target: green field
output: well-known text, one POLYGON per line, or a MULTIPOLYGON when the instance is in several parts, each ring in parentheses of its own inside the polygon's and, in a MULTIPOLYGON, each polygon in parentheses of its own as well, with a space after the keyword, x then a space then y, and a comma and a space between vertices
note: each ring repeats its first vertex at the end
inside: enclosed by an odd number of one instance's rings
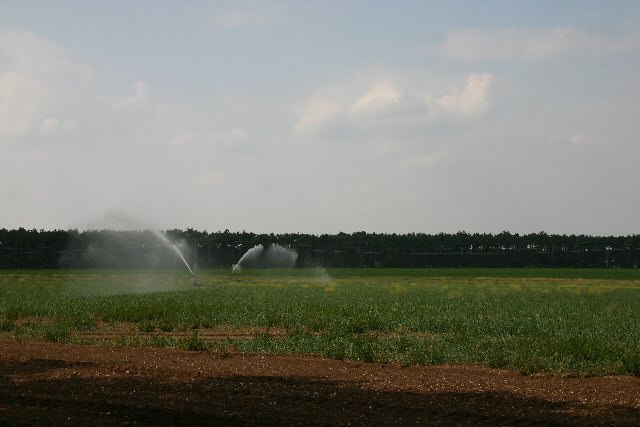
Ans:
POLYGON ((227 269, 199 273, 200 288, 192 286, 190 277, 182 271, 90 270, 0 270, 0 332, 4 340, 44 340, 73 343, 130 346, 166 346, 223 353, 313 354, 333 358, 413 364, 478 364, 516 369, 523 372, 579 375, 640 374, 640 270, 524 269, 349 269, 329 270, 295 269, 244 271, 231 278, 227 269), (247 331, 246 336, 219 338, 206 332, 221 326, 247 331))

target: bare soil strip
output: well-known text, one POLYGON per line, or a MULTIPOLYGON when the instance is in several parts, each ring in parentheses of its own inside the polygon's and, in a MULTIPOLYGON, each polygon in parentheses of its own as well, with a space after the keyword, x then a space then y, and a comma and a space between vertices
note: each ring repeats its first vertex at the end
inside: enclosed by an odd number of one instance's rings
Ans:
POLYGON ((158 336, 176 338, 187 338, 197 332, 199 338, 211 340, 222 339, 243 339, 254 338, 258 336, 266 334, 272 337, 286 337, 286 329, 282 328, 252 327, 239 327, 223 325, 217 325, 213 327, 205 328, 198 328, 197 330, 165 331, 155 328, 151 331, 141 331, 138 323, 117 322, 110 324, 100 322, 95 330, 76 333, 79 337, 100 340, 108 340, 124 336, 137 337, 148 337, 158 336))
POLYGON ((448 425, 545 425, 549 424, 594 425, 640 425, 640 377, 559 378, 542 376, 526 377, 512 371, 476 366, 403 366, 340 361, 309 357, 219 355, 212 352, 192 352, 162 348, 114 348, 34 342, 0 341, 0 425, 323 425, 405 425, 409 424, 448 425))
MULTIPOLYGON (((156 326, 151 326, 149 330, 144 330, 140 323, 126 322, 118 322, 97 322, 95 326, 86 331, 75 331, 71 333, 71 337, 92 340, 96 343, 111 343, 119 338, 126 337, 148 338, 157 337, 174 338, 178 339, 191 337, 196 331, 199 338, 207 340, 238 339, 254 339, 259 336, 267 335, 273 338, 286 338, 287 330, 282 327, 241 327, 229 325, 217 325, 207 328, 172 330, 165 331, 156 326)), ((385 338, 403 337, 413 337, 427 338, 445 335, 425 332, 397 331, 396 332, 370 331, 363 335, 385 338)), ((24 318, 15 321, 15 324, 21 326, 30 324, 49 325, 55 325, 55 318, 24 318)), ((12 334, 0 332, 0 340, 10 340, 12 334)), ((317 331, 316 336, 321 334, 317 331)), ((0 317, 0 321, 5 319, 0 317)))

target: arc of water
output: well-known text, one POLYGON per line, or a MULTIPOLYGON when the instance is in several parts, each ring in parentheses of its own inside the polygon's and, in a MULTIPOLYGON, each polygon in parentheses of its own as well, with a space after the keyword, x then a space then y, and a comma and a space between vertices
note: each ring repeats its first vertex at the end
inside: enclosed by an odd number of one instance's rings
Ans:
POLYGON ((161 240, 164 244, 173 249, 186 266, 193 278, 195 284, 195 275, 184 256, 175 244, 170 241, 164 234, 158 231, 154 230, 153 232, 156 237, 161 240))
POLYGON ((263 250, 263 246, 262 244, 258 244, 247 251, 233 267, 231 274, 232 275, 238 270, 240 269, 242 264, 244 260, 253 255, 262 251, 263 250))
POLYGON ((171 244, 173 249, 177 254, 183 262, 188 269, 192 276, 196 276, 195 275, 193 271, 186 260, 182 253, 180 251, 175 244, 171 244))
POLYGON ((247 251, 233 267, 231 275, 242 268, 244 264, 257 264, 262 267, 283 267, 288 268, 294 266, 299 255, 294 250, 281 246, 277 244, 273 244, 265 248, 262 244, 258 244, 247 251))

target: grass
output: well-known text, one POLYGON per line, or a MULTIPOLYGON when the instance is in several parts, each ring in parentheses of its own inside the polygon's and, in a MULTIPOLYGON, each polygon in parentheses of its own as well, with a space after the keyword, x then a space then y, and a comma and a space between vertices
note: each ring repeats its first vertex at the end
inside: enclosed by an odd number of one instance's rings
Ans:
POLYGON ((297 269, 244 271, 230 279, 228 270, 212 270, 200 273, 199 281, 208 286, 192 287, 189 276, 178 271, 0 271, 0 332, 20 340, 41 339, 57 342, 92 342, 85 334, 101 326, 123 321, 136 326, 112 341, 111 345, 175 347, 195 351, 208 350, 220 353, 311 354, 342 359, 410 364, 477 363, 515 369, 530 374, 542 372, 563 375, 598 375, 627 374, 640 375, 640 275, 638 270, 478 269, 344 269, 326 271, 297 269), (245 338, 209 339, 201 332, 216 325, 286 330, 285 336, 261 332, 245 338), (186 335, 166 335, 183 330, 186 335))

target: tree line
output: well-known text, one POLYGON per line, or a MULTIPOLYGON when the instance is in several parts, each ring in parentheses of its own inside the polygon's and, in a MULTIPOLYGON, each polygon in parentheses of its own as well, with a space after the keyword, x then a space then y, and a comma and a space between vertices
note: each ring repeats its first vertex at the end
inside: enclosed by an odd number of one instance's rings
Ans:
MULTIPOLYGON (((268 234, 222 231, 210 233, 189 228, 168 230, 163 233, 181 249, 190 264, 196 264, 198 268, 217 267, 230 267, 249 249, 258 244, 266 246, 275 244, 295 250, 298 255, 297 266, 348 267, 544 267, 637 268, 640 260, 640 235, 615 236, 565 235, 541 233, 519 234, 505 231, 497 234, 460 232, 431 234, 419 233, 395 234, 359 232, 315 235, 299 233, 268 234)), ((118 268, 181 267, 182 263, 172 249, 168 247, 151 231, 77 230, 41 230, 20 228, 11 230, 0 229, 0 268, 118 268)))

